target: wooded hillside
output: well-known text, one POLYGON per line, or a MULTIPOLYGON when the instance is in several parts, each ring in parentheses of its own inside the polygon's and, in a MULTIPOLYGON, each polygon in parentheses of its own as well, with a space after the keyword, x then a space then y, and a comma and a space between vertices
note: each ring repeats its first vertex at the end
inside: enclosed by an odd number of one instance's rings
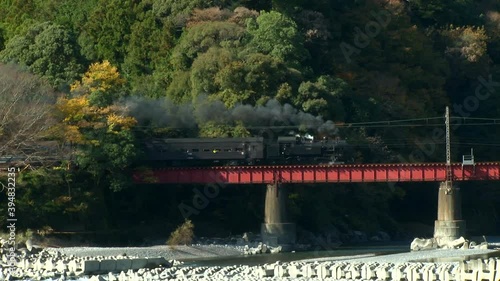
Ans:
MULTIPOLYGON (((20 227, 87 230, 127 229, 141 223, 168 228, 183 220, 178 207, 179 203, 192 200, 192 188, 179 187, 159 192, 157 187, 133 186, 130 169, 142 160, 141 140, 154 136, 234 137, 258 135, 259 131, 247 119, 223 118, 215 113, 243 106, 290 105, 297 110, 336 124, 338 136, 347 139, 356 152, 352 160, 359 163, 388 162, 443 162, 445 158, 442 119, 446 105, 450 106, 454 121, 452 133, 453 160, 457 161, 473 147, 478 161, 500 161, 499 125, 492 125, 500 116, 500 2, 493 0, 386 0, 341 1, 337 0, 238 0, 87 0, 9 0, 0 2, 0 156, 27 153, 34 141, 50 141, 74 147, 61 166, 23 171, 18 184, 17 202, 20 227), (407 122, 366 123, 367 122, 411 120, 407 122)), ((435 199, 418 203, 427 211, 416 217, 413 210, 394 210, 414 201, 407 196, 416 186, 373 186, 323 187, 312 192, 306 187, 295 188, 290 196, 294 218, 305 228, 318 231, 325 221, 343 229, 399 231, 399 222, 412 220, 432 224, 435 212, 435 199)), ((257 227, 262 218, 263 190, 237 187, 217 197, 208 209, 192 221, 220 221, 234 232, 243 231, 248 224, 257 227)), ((474 219, 473 228, 480 232, 498 232, 500 190, 494 182, 464 185, 464 219, 474 219), (492 220, 480 219, 486 215, 492 220)), ((0 227, 6 223, 6 206, 0 204, 0 227)))

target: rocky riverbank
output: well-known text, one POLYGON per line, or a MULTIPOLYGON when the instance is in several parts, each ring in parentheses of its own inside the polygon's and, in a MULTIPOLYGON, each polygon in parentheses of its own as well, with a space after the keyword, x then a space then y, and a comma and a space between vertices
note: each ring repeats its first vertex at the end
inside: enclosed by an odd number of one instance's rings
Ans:
MULTIPOLYGON (((12 253, 5 243, 0 248, 1 255, 0 268, 0 280, 59 280, 128 281, 178 280, 325 280, 368 279, 373 278, 390 280, 395 279, 413 280, 434 277, 440 280, 459 280, 465 274, 473 274, 498 268, 500 275, 500 262, 476 262, 470 269, 464 270, 465 264, 457 262, 463 257, 493 253, 495 249, 442 249, 412 252, 381 256, 377 256, 373 254, 316 259, 288 262, 280 262, 255 266, 242 265, 220 266, 187 266, 176 259, 204 258, 241 255, 249 251, 250 247, 225 245, 200 245, 171 247, 163 246, 124 248, 104 248, 88 247, 54 248, 41 249, 27 243, 26 247, 15 251, 15 263, 11 262, 12 253), (446 262, 436 263, 430 262, 432 259, 447 258, 446 262)), ((267 252, 266 246, 260 244, 255 248, 262 252, 267 252)), ((495 247, 498 252, 498 245, 493 244, 490 248, 495 247)))
POLYGON ((48 248, 57 251, 65 255, 73 255, 77 257, 94 256, 132 256, 140 258, 153 257, 161 257, 169 260, 173 260, 199 258, 205 258, 225 256, 230 256, 243 255, 245 246, 219 245, 207 245, 196 244, 189 246, 182 245, 176 246, 166 246, 166 245, 146 247, 77 247, 55 248, 48 248))
MULTIPOLYGON (((389 280, 393 279, 414 280, 425 277, 433 276, 442 280, 459 280, 463 274, 469 274, 459 262, 446 262, 437 264, 421 261, 443 257, 448 258, 491 253, 495 250, 477 249, 458 249, 420 251, 383 256, 364 255, 317 259, 289 262, 279 262, 256 266, 241 265, 223 266, 185 266, 180 262, 168 258, 183 258, 219 256, 243 253, 244 249, 228 246, 181 246, 173 248, 165 246, 134 248, 76 248, 40 249, 33 247, 18 250, 16 253, 18 260, 14 265, 8 262, 8 249, 2 248, 0 280, 59 280, 126 281, 182 280, 328 280, 368 279, 373 278, 389 280)), ((477 272, 485 268, 500 266, 500 262, 476 264, 477 272)))
MULTIPOLYGON (((142 258, 124 255, 120 256, 108 256, 78 257, 74 255, 66 255, 57 250, 51 249, 45 249, 37 253, 28 253, 13 267, 8 268, 3 261, 6 255, 2 255, 2 268, 0 275, 0 280, 59 280, 124 281, 183 280, 332 280, 372 279, 389 280, 461 280, 462 276, 486 274, 488 270, 500 268, 500 260, 491 259, 485 262, 476 260, 474 263, 446 262, 441 263, 421 262, 417 260, 444 257, 453 257, 491 253, 494 250, 436 250, 413 252, 384 256, 353 256, 337 257, 331 260, 308 260, 285 263, 279 262, 257 266, 250 266, 242 265, 202 267, 184 266, 179 262, 162 258, 142 258)), ((75 249, 71 250, 76 254, 81 254, 85 249, 80 252, 75 249)))

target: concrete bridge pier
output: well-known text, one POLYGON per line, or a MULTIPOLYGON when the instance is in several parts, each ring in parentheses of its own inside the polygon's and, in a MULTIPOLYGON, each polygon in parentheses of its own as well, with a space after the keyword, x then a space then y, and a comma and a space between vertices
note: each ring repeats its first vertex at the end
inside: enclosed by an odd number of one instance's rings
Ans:
POLYGON ((273 184, 268 184, 267 187, 265 201, 265 221, 261 226, 261 234, 263 242, 264 243, 271 246, 282 246, 284 251, 292 249, 296 239, 296 224, 288 222, 286 207, 287 199, 287 192, 286 187, 278 183, 273 184))
POLYGON ((464 235, 465 238, 466 224, 462 218, 461 199, 460 188, 454 187, 451 181, 440 182, 438 198, 438 208, 437 219, 435 222, 434 237, 439 241, 448 241, 457 239, 464 235))

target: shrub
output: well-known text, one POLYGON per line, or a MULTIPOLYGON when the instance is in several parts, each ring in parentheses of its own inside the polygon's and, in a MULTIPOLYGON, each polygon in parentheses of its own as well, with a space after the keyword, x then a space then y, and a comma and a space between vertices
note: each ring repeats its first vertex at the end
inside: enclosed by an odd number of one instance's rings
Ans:
POLYGON ((191 220, 186 220, 183 224, 178 227, 175 231, 171 233, 169 239, 167 240, 167 244, 172 246, 173 245, 188 245, 192 243, 194 236, 194 226, 191 220))
MULTIPOLYGON (((16 242, 16 245, 19 245, 24 246, 24 245, 28 239, 32 239, 34 235, 33 231, 30 229, 28 229, 23 232, 22 231, 16 232, 15 238, 16 242)), ((7 240, 9 240, 10 234, 11 233, 5 232, 7 233, 2 232, 1 234, 0 232, 0 238, 7 240)))

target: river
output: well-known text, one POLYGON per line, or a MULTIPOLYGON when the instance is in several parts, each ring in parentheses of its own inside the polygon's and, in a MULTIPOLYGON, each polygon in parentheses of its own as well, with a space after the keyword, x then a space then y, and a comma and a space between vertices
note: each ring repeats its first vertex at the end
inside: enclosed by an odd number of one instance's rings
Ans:
MULTIPOLYGON (((352 258, 374 256, 410 252, 409 242, 392 242, 385 244, 365 245, 367 244, 348 246, 343 246, 333 250, 323 251, 310 251, 290 253, 268 254, 254 255, 244 256, 218 257, 198 259, 184 259, 184 266, 220 266, 243 265, 247 265, 251 266, 255 265, 270 264, 278 261, 283 262, 288 262, 300 260, 314 259, 318 259, 330 257, 337 257, 341 260, 341 257, 352 258)), ((500 251, 490 253, 481 255, 467 255, 451 258, 443 258, 414 260, 417 262, 455 262, 463 260, 480 259, 486 259, 494 257, 500 257, 500 251)), ((488 237, 488 241, 498 247, 500 244, 500 236, 488 237)))
POLYGON ((328 257, 349 257, 361 255, 382 255, 406 252, 410 252, 409 245, 406 241, 405 243, 394 243, 387 245, 373 245, 369 246, 365 245, 340 247, 334 250, 322 251, 310 251, 290 253, 267 254, 225 257, 220 257, 197 259, 188 259, 184 260, 184 266, 219 266, 242 265, 256 265, 274 263, 277 261, 286 262, 309 259, 323 258, 328 257))

